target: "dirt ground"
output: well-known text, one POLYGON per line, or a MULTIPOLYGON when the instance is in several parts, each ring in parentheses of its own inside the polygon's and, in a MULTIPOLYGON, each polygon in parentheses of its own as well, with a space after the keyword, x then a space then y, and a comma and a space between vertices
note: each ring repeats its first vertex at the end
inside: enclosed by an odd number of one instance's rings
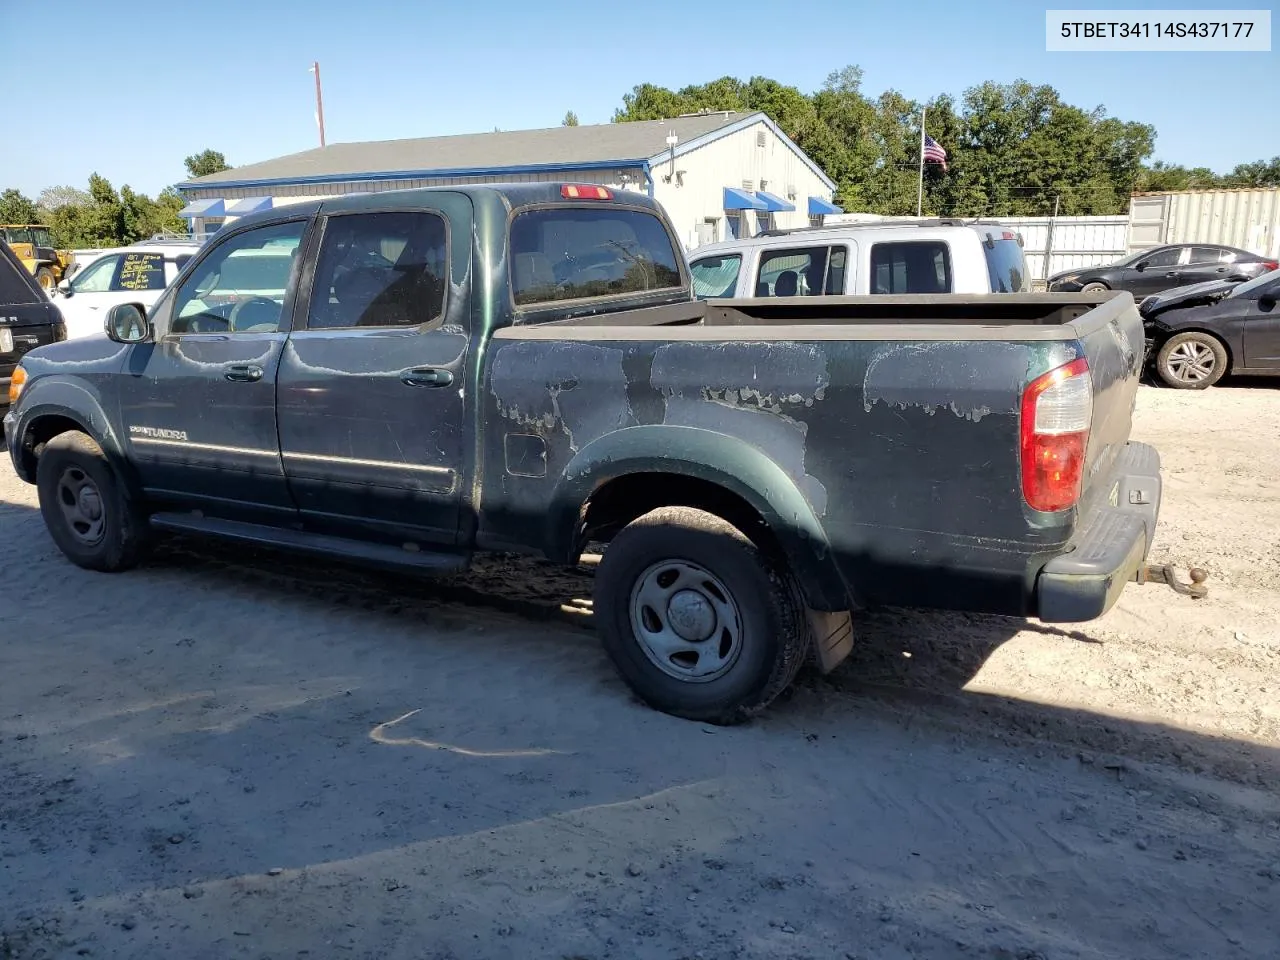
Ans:
POLYGON ((1275 958, 1280 948, 1280 386, 1262 381, 1189 394, 1143 387, 1134 434, 1162 450, 1166 496, 1155 557, 1210 570, 1210 597, 1194 602, 1161 586, 1131 587, 1107 617, 1074 630, 984 617, 893 611, 865 616, 856 653, 830 678, 803 675, 792 692, 752 725, 725 730, 674 720, 633 702, 594 641, 587 616, 564 614, 559 605, 589 595, 588 575, 550 575, 538 564, 493 561, 461 581, 432 585, 222 547, 173 544, 130 575, 92 575, 57 555, 35 509, 34 492, 0 465, 0 564, 5 602, 0 621, 0 957, 243 958, 988 958, 1275 958))

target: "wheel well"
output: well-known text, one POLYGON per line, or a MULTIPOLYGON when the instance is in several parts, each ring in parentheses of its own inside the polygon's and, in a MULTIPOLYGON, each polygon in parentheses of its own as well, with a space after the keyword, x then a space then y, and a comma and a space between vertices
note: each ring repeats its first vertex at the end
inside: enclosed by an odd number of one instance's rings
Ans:
POLYGON ((662 473, 635 473, 612 480, 594 492, 584 506, 580 537, 574 548, 577 554, 591 541, 606 542, 630 522, 656 508, 667 506, 685 506, 703 510, 720 517, 738 529, 760 548, 773 556, 782 556, 781 547, 773 530, 756 509, 741 496, 713 482, 693 477, 662 473))
POLYGON ((38 418, 28 427, 20 447, 24 470, 29 475, 34 475, 37 461, 44 445, 56 436, 69 431, 85 431, 83 425, 69 417, 54 415, 46 415, 38 418))
POLYGON ((1152 360, 1155 361, 1159 351, 1167 341, 1180 334, 1189 333, 1198 333, 1210 337, 1221 344, 1227 357, 1227 372, 1229 372, 1234 362, 1233 354, 1230 345, 1219 334, 1206 329, 1195 327, 1189 327, 1175 330, 1160 331, 1153 337, 1152 350, 1152 360))

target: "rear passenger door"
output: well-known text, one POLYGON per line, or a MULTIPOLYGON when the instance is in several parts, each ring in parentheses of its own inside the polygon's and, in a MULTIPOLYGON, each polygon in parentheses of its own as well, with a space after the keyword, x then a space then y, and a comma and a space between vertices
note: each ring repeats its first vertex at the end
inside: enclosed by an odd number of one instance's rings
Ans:
POLYGON ((292 493, 310 527, 341 535, 392 542, 454 543, 457 534, 464 464, 466 373, 469 319, 466 315, 470 271, 471 205, 465 194, 441 193, 432 198, 433 207, 322 215, 320 240, 304 304, 300 305, 280 369, 277 412, 283 464, 292 493))
POLYGON ((774 248, 761 251, 757 271, 754 295, 758 297, 777 297, 842 295, 845 291, 849 251, 845 245, 774 248))

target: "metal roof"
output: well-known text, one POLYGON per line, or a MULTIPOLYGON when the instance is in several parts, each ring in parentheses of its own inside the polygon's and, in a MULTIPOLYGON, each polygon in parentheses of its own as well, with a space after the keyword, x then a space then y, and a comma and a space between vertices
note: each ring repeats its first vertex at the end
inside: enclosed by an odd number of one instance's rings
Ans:
POLYGON ((761 121, 773 126, 763 114, 738 112, 698 115, 655 121, 644 121, 383 141, 340 143, 239 167, 188 181, 179 186, 190 189, 257 183, 340 180, 353 177, 367 179, 377 173, 392 178, 410 173, 462 175, 469 172, 506 170, 530 167, 585 167, 640 162, 661 157, 670 149, 666 141, 673 132, 679 139, 677 154, 693 142, 761 121))

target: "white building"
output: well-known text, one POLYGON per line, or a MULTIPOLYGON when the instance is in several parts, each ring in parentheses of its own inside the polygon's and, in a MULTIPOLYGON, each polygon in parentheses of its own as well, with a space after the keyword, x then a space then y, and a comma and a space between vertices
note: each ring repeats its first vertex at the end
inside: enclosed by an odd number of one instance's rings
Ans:
POLYGON ((841 210, 832 203, 836 185, 763 113, 704 113, 664 120, 361 143, 341 143, 236 168, 177 185, 188 202, 182 213, 197 234, 207 233, 247 213, 317 198, 398 189, 493 182, 569 181, 602 184, 620 191, 645 192, 663 204, 686 248, 735 236, 750 236, 765 228, 802 226, 841 210))

